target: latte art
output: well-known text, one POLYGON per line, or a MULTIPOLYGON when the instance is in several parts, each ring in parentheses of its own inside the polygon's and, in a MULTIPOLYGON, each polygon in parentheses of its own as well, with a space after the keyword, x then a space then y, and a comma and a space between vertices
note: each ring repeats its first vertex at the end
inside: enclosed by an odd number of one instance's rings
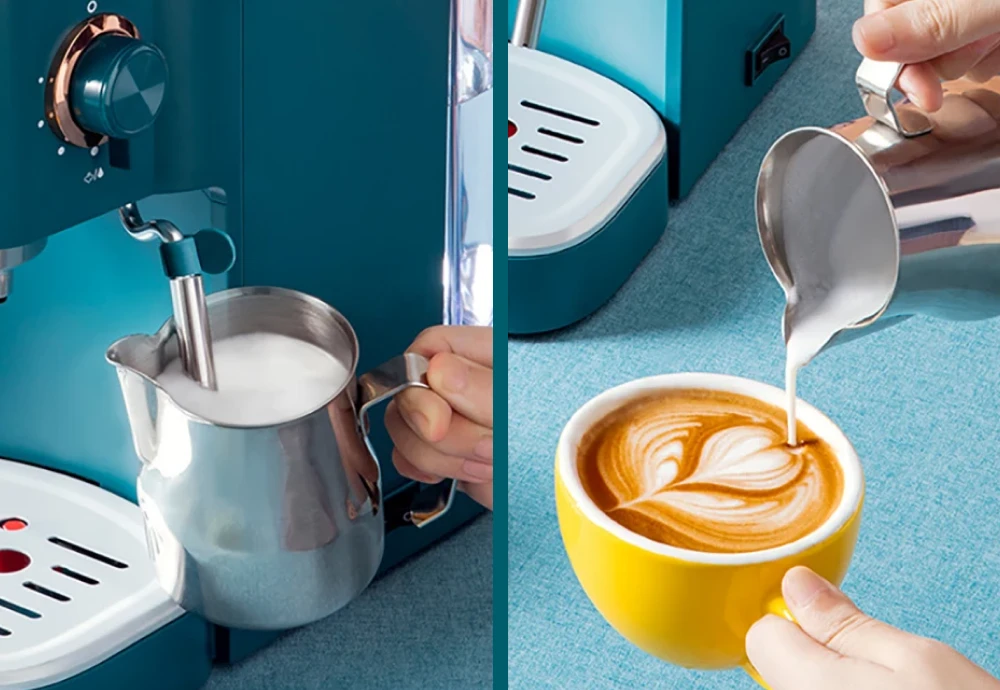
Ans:
POLYGON ((776 547, 799 539, 823 525, 839 502, 843 489, 843 474, 831 448, 800 424, 798 431, 800 446, 788 447, 784 411, 745 396, 705 390, 669 390, 631 401, 600 421, 585 434, 578 451, 579 470, 584 489, 601 510, 627 529, 657 541, 682 548, 706 552, 750 552, 776 547))

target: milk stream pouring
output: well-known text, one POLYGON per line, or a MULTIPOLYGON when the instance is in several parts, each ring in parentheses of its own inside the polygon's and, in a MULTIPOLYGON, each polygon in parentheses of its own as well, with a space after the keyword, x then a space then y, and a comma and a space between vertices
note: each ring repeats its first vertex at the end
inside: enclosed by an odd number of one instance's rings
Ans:
POLYGON ((786 381, 790 443, 797 443, 794 423, 796 378, 800 369, 826 348, 920 314, 961 321, 1000 316, 1000 138, 1000 77, 983 84, 960 80, 944 83, 944 106, 931 116, 904 102, 894 104, 890 97, 903 65, 865 60, 856 73, 856 83, 869 116, 831 128, 807 127, 794 130, 781 137, 766 154, 757 180, 756 203, 757 224, 763 251, 787 298, 782 327, 787 350, 786 381))

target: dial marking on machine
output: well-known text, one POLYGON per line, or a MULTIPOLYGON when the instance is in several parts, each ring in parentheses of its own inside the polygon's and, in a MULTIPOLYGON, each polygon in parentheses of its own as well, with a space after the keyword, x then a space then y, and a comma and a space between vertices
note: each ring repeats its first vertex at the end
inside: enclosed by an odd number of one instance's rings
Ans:
MULTIPOLYGON (((90 184, 104 177, 104 172, 103 167, 98 167, 93 171, 89 172, 84 176, 83 180, 86 184, 90 184)), ((96 155, 94 152, 92 155, 96 155)))
POLYGON ((87 12, 92 14, 96 11, 98 7, 98 3, 94 0, 90 0, 87 5, 87 12))

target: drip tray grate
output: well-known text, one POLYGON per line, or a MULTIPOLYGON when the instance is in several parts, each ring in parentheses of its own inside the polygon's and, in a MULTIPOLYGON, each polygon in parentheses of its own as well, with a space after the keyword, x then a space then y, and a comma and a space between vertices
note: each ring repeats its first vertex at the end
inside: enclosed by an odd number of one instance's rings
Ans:
POLYGON ((68 679, 98 664, 182 615, 181 611, 158 586, 147 550, 140 508, 97 487, 57 473, 6 460, 0 459, 0 686, 5 690, 34 690, 68 679))
POLYGON ((641 186, 666 155, 666 133, 661 120, 646 102, 615 82, 572 63, 538 51, 509 45, 510 83, 508 93, 508 247, 509 256, 532 256, 556 252, 580 243, 605 226, 641 186))

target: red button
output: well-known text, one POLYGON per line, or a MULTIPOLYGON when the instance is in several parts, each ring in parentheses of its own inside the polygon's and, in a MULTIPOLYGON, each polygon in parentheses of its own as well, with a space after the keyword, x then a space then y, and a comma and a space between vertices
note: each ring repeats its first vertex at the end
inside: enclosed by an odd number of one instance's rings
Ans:
POLYGON ((28 527, 26 522, 20 519, 12 518, 0 522, 0 529, 11 532, 20 531, 28 527))
POLYGON ((508 138, 511 138, 517 131, 517 127, 512 121, 508 120, 508 138))
POLYGON ((27 555, 17 551, 9 550, 0 550, 0 574, 8 574, 18 572, 27 568, 31 561, 27 555))

